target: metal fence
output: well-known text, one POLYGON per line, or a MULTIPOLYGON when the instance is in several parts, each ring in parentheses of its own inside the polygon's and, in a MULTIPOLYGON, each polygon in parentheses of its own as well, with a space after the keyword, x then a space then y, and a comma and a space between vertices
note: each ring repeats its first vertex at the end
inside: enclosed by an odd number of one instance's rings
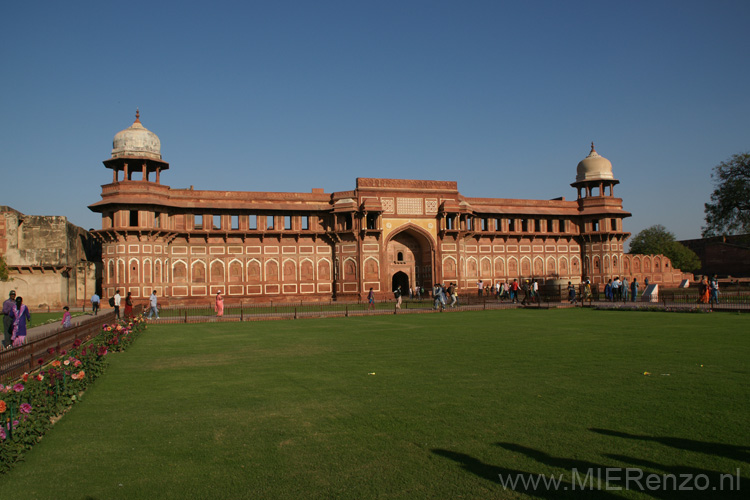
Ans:
MULTIPOLYGON (((76 325, 66 328, 58 327, 42 335, 32 339, 27 334, 28 342, 20 346, 0 350, 0 381, 17 380, 23 373, 32 371, 40 366, 39 360, 43 361, 50 357, 49 349, 62 350, 70 350, 77 339, 85 342, 102 333, 102 325, 115 322, 115 312, 107 312, 86 319, 76 325)), ((139 314, 142 309, 142 306, 134 306, 134 314, 139 314)))

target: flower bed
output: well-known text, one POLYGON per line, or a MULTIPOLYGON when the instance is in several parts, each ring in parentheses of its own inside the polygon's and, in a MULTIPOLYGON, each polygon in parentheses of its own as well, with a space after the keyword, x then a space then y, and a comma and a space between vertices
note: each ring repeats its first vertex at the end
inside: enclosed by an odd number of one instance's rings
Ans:
POLYGON ((146 327, 142 314, 128 322, 102 326, 102 333, 84 344, 77 340, 70 351, 50 349, 46 358, 38 360, 39 368, 30 373, 25 373, 22 378, 14 383, 6 385, 0 384, 0 474, 7 472, 44 434, 65 412, 78 402, 85 389, 105 371, 108 353, 124 351, 146 327))

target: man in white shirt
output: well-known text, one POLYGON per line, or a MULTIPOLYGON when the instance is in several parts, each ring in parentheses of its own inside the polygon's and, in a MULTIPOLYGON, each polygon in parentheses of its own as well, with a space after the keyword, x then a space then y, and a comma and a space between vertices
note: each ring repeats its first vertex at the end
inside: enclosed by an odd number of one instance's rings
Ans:
POLYGON ((156 290, 154 290, 151 295, 149 300, 150 308, 149 313, 146 319, 151 319, 154 313, 156 314, 156 319, 159 319, 159 312, 158 308, 156 290))
POLYGON ((117 289, 113 298, 114 300, 114 309, 115 315, 117 319, 120 319, 120 308, 121 298, 119 289, 117 289))

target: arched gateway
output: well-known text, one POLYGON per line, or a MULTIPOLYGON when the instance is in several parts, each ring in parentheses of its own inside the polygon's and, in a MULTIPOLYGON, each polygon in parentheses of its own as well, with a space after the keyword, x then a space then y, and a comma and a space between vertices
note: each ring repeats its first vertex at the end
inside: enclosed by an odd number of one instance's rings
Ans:
POLYGON ((392 290, 399 286, 406 295, 410 287, 422 286, 427 290, 431 288, 433 277, 434 245, 429 235, 420 228, 412 224, 408 224, 390 236, 387 242, 386 251, 387 272, 392 290))

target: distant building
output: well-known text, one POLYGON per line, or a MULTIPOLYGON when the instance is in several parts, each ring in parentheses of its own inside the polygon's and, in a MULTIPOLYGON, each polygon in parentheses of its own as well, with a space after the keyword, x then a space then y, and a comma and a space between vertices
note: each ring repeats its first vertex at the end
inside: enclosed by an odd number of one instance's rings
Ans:
POLYGON ((702 266, 695 274, 712 275, 716 274, 722 277, 750 277, 750 234, 722 236, 679 241, 684 245, 694 251, 700 259, 702 266))
POLYGON ((89 208, 102 215, 102 229, 95 232, 102 243, 105 295, 110 296, 118 289, 144 299, 154 290, 168 302, 205 303, 220 290, 229 298, 260 301, 354 299, 362 297, 372 287, 377 294, 390 297, 397 285, 404 291, 417 285, 429 290, 434 282, 454 282, 464 290, 476 290, 478 280, 490 282, 532 279, 580 282, 585 276, 600 284, 615 276, 650 277, 650 281, 675 286, 683 277, 665 256, 623 256, 623 244, 630 234, 623 229, 623 219, 630 216, 612 190, 618 182, 613 176, 611 163, 593 149, 578 165, 574 183, 577 199, 532 200, 467 197, 460 193, 456 181, 410 180, 358 178, 352 191, 327 193, 319 188, 308 193, 216 191, 171 188, 160 181, 169 164, 162 159, 158 137, 142 125, 137 112, 134 124, 114 136, 112 155, 103 165, 112 171, 112 181, 102 186, 101 199, 89 208))
POLYGON ((3 300, 7 299, 9 290, 15 290, 32 311, 39 308, 61 309, 65 304, 74 307, 83 305, 101 284, 101 246, 91 233, 71 223, 64 216, 38 216, 26 215, 7 206, 0 206, 0 255, 4 258, 9 269, 11 282, 0 282, 0 290, 3 300))

